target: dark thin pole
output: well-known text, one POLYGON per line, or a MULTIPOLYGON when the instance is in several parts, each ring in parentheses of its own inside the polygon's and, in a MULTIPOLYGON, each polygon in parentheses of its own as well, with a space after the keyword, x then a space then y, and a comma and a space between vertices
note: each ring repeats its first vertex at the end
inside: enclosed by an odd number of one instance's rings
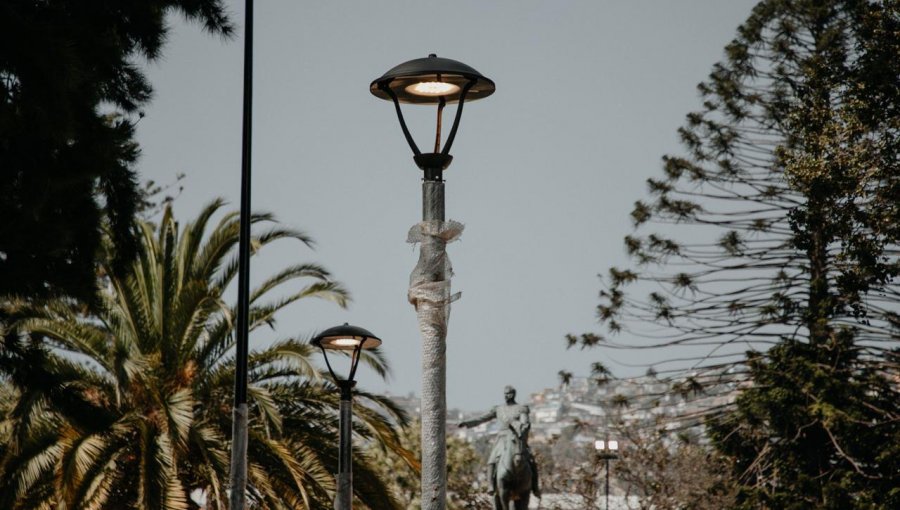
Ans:
POLYGON ((434 148, 434 153, 439 153, 440 151, 441 132, 442 122, 442 112, 446 104, 444 97, 440 97, 438 106, 437 115, 436 134, 434 148))
POLYGON ((243 117, 242 140, 240 221, 238 288, 238 303, 237 318, 232 450, 230 481, 230 510, 246 510, 247 458, 247 378, 249 323, 249 303, 251 183, 252 72, 253 62, 253 0, 245 0, 243 92, 243 117))
POLYGON ((610 459, 607 457, 605 461, 606 478, 605 481, 605 510, 609 510, 609 477, 610 459))
POLYGON ((337 491, 334 510, 352 510, 352 445, 351 441, 352 425, 352 389, 355 381, 349 380, 339 381, 341 393, 340 404, 340 426, 339 461, 337 481, 337 491))

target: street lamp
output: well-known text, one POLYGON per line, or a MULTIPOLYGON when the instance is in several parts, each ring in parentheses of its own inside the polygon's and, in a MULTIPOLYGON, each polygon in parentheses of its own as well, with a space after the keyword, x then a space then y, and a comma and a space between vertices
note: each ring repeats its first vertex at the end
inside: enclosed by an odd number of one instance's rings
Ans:
POLYGON ((360 351, 377 348, 382 343, 380 339, 365 329, 345 323, 325 330, 312 339, 311 344, 321 349, 329 371, 340 391, 340 434, 337 491, 334 510, 350 510, 352 506, 352 447, 351 442, 352 420, 352 390, 356 382, 354 378, 360 359, 360 351), (341 351, 350 353, 350 370, 346 379, 339 378, 333 370, 328 358, 327 350, 341 351))
POLYGON ((618 441, 614 440, 610 440, 606 441, 602 440, 596 440, 594 444, 598 459, 605 460, 605 510, 609 510, 609 492, 610 460, 618 458, 617 452, 619 448, 618 441))
POLYGON ((416 165, 423 170, 423 220, 410 231, 409 241, 421 243, 420 258, 411 276, 408 298, 415 308, 423 341, 422 429, 421 434, 422 456, 421 481, 423 510, 444 510, 446 503, 446 334, 450 302, 457 297, 450 294, 450 263, 446 256, 446 244, 456 239, 462 231, 462 224, 445 221, 444 185, 442 173, 453 160, 449 153, 456 135, 464 104, 491 95, 495 90, 495 83, 466 64, 432 54, 427 57, 408 61, 389 70, 370 84, 370 92, 377 97, 393 102, 403 133, 413 153, 416 165), (436 134, 432 152, 422 153, 408 130, 401 108, 400 103, 437 106, 436 134), (457 103, 454 121, 445 143, 441 146, 442 113, 445 105, 457 103))

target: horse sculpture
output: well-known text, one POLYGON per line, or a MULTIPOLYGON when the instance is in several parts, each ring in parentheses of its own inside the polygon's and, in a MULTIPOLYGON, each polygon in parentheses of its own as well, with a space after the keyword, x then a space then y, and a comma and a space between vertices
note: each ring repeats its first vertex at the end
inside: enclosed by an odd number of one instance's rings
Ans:
POLYGON ((526 510, 529 506, 532 481, 532 475, 527 448, 524 436, 527 432, 523 423, 516 422, 509 425, 512 434, 505 434, 507 443, 504 447, 497 463, 495 478, 492 482, 495 488, 494 497, 494 510, 526 510), (514 506, 509 506, 511 501, 514 506))

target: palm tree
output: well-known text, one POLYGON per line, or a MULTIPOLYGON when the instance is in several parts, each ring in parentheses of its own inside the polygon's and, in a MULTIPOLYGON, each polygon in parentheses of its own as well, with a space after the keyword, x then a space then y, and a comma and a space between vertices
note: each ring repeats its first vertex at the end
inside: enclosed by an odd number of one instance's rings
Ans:
MULTIPOLYGON (((223 201, 214 201, 181 231, 168 206, 158 226, 142 221, 139 252, 128 276, 120 277, 108 267, 101 267, 105 289, 100 294, 98 311, 89 314, 75 301, 56 301, 40 304, 7 300, 3 312, 16 321, 0 353, 0 370, 13 386, 13 402, 0 423, 0 435, 8 438, 0 460, 0 508, 117 509, 188 509, 203 506, 210 509, 225 508, 234 367, 233 309, 223 298, 238 269, 234 253, 239 234, 237 214, 225 214, 207 234, 207 227, 223 201)), ((316 353, 307 342, 293 337, 250 352, 249 365, 250 426, 248 456, 248 498, 254 508, 301 509, 329 507, 334 490, 332 472, 336 471, 337 392, 312 359, 316 353)), ((303 298, 317 297, 345 306, 348 294, 320 265, 298 263, 272 276, 251 292, 250 331, 274 326, 276 312, 303 298)), ((397 427, 406 424, 405 414, 385 397, 359 392, 355 426, 360 440, 378 443, 409 457, 399 445, 397 427)), ((365 455, 355 455, 355 494, 361 503, 376 508, 399 508, 365 455)), ((254 252, 276 240, 292 239, 310 246, 311 240, 303 233, 281 227, 268 215, 253 215, 252 224, 269 228, 252 239, 254 252)), ((382 354, 372 350, 363 360, 383 377, 389 372, 382 354)))

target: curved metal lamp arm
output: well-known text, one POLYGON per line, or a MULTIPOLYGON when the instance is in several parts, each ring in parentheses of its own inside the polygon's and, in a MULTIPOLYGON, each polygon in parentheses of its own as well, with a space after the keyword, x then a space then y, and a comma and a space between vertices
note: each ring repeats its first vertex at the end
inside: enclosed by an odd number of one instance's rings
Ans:
POLYGON ((319 346, 325 360, 327 368, 335 383, 339 383, 340 380, 333 370, 330 364, 327 353, 325 347, 320 344, 319 346))
POLYGON ((351 358, 351 368, 348 379, 350 381, 354 381, 356 371, 360 361, 360 355, 362 348, 362 346, 366 339, 365 338, 358 343, 352 353, 351 358))
MULTIPOLYGON (((419 156, 422 154, 410 133, 402 112, 398 97, 390 87, 386 81, 378 85, 391 99, 394 104, 397 115, 404 135, 415 156, 419 156)), ((446 142, 440 154, 444 156, 448 156, 457 132, 466 96, 471 88, 476 84, 477 79, 470 79, 461 91, 457 109, 452 127, 446 142)), ((437 129, 434 154, 438 154, 438 149, 440 144, 441 122, 441 115, 445 102, 441 97, 438 107, 437 129)))
POLYGON ((405 122, 399 102, 398 98, 394 92, 389 87, 387 82, 384 82, 378 85, 384 92, 390 96, 394 104, 403 133, 407 141, 415 156, 419 156, 421 152, 413 139, 405 122))
POLYGON ((347 379, 345 380, 339 378, 333 370, 331 365, 325 348, 320 344, 319 346, 325 360, 327 368, 335 383, 341 389, 342 397, 348 398, 351 390, 355 384, 355 375, 360 359, 360 355, 365 339, 356 345, 351 355, 351 368, 347 379))
POLYGON ((441 153, 444 155, 448 155, 456 135, 462 112, 465 99, 467 94, 471 88, 478 81, 474 79, 470 79, 461 92, 459 101, 453 125, 447 140, 441 153))

